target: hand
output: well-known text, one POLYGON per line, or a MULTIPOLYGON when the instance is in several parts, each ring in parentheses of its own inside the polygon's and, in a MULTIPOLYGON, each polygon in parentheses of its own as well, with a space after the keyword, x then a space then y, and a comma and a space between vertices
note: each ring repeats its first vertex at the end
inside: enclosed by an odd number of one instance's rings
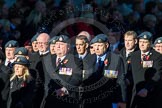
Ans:
POLYGON ((61 87, 63 88, 56 90, 56 95, 59 96, 64 96, 69 94, 69 93, 65 87, 61 87))
POLYGON ((118 104, 117 102, 117 108, 126 108, 126 103, 119 102, 118 104))
POLYGON ((142 97, 146 97, 148 92, 148 90, 144 88, 140 90, 137 94, 138 96, 142 97))

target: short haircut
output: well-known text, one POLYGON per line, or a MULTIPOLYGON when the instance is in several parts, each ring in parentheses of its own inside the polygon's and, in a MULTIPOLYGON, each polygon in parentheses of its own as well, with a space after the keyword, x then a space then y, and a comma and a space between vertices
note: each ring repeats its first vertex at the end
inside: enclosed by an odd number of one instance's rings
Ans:
POLYGON ((85 43, 89 43, 89 41, 87 37, 83 35, 80 35, 75 38, 79 40, 84 40, 85 43))
POLYGON ((124 38, 127 36, 131 36, 129 35, 133 36, 134 39, 137 39, 137 33, 134 31, 128 31, 124 34, 124 38))

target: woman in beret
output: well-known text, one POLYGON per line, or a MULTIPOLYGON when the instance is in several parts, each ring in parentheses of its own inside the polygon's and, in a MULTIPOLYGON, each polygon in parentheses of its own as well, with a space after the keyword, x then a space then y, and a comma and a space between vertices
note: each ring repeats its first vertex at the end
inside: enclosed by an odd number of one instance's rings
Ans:
POLYGON ((10 89, 9 96, 7 104, 7 108, 32 108, 32 103, 34 95, 34 88, 35 82, 31 76, 29 72, 29 62, 25 57, 19 56, 21 57, 17 57, 16 61, 13 64, 13 69, 14 73, 13 74, 10 78, 10 89))

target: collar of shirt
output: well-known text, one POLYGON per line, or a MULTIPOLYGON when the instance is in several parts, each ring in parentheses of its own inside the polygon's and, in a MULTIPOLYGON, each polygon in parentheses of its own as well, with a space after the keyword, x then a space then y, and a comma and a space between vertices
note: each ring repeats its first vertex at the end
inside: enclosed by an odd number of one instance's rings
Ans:
POLYGON ((56 60, 58 61, 58 57, 59 59, 60 57, 61 61, 67 56, 59 57, 57 56, 56 60))
POLYGON ((50 51, 48 50, 44 52, 40 52, 39 50, 39 54, 41 55, 44 55, 48 53, 50 51))
POLYGON ((5 66, 7 66, 10 60, 11 64, 12 63, 16 60, 14 59, 11 60, 7 59, 5 61, 5 66))
POLYGON ((82 59, 87 55, 87 51, 82 55, 79 54, 79 58, 83 58, 82 59))
POLYGON ((101 56, 97 56, 97 64, 98 62, 98 58, 100 57, 102 62, 103 61, 104 61, 106 57, 106 52, 105 54, 101 56))
POLYGON ((126 57, 129 57, 127 56, 135 50, 133 49, 128 51, 127 49, 126 52, 126 57))
POLYGON ((149 51, 148 51, 144 53, 142 51, 141 53, 141 57, 143 54, 148 55, 149 53, 149 51))
POLYGON ((149 53, 149 51, 148 51, 144 53, 142 51, 141 54, 141 58, 143 61, 144 56, 142 55, 148 55, 149 53))

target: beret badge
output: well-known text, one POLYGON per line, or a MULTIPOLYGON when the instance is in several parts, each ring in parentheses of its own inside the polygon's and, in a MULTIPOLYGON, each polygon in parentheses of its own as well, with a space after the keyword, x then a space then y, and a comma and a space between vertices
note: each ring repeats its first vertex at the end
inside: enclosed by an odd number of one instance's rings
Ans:
POLYGON ((161 40, 158 40, 158 43, 161 43, 161 40))
POLYGON ((18 54, 22 54, 22 51, 19 51, 18 54))
POLYGON ((144 35, 144 38, 147 38, 147 35, 144 35))
POLYGON ((19 58, 15 61, 20 62, 20 59, 19 58))
POLYGON ((59 41, 63 41, 63 38, 61 37, 60 36, 59 41))
POLYGON ((102 42, 102 40, 100 39, 98 39, 98 42, 102 42))
POLYGON ((11 43, 10 45, 9 43, 8 47, 12 47, 11 43))
POLYGON ((54 43, 57 41, 55 40, 51 41, 54 43))

